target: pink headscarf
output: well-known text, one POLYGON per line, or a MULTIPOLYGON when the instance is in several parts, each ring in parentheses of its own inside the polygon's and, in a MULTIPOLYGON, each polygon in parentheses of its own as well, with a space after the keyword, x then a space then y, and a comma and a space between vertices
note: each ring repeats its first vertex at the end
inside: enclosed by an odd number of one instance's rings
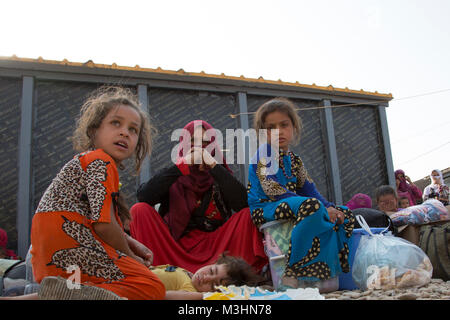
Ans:
MULTIPOLYGON (((169 206, 169 211, 164 217, 170 229, 172 235, 176 241, 181 237, 196 207, 197 198, 201 198, 206 191, 212 186, 214 179, 208 171, 200 171, 197 165, 190 167, 190 174, 185 176, 180 176, 175 183, 173 183, 169 190, 170 203, 169 206)), ((214 129, 210 124, 202 120, 193 120, 184 127, 192 137, 196 126, 200 125, 206 130, 214 129)), ((228 166, 223 155, 218 147, 215 147, 211 155, 214 156, 217 151, 218 157, 223 159, 223 165, 231 174, 232 172, 228 166)), ((178 157, 181 158, 186 155, 182 153, 184 144, 188 144, 190 150, 191 140, 183 141, 183 136, 180 136, 180 145, 178 157)), ((217 144, 215 135, 210 137, 210 144, 216 146, 217 144)))
POLYGON ((5 248, 6 248, 8 240, 7 234, 5 230, 1 228, 0 229, 0 247, 5 248))
POLYGON ((409 200, 410 204, 410 206, 412 206, 416 205, 416 200, 418 200, 422 198, 422 192, 417 186, 409 184, 406 179, 405 177, 405 173, 403 170, 399 169, 394 172, 396 180, 399 180, 399 184, 397 190, 398 197, 406 196, 409 200), (403 175, 403 178, 398 176, 403 175))
POLYGON ((398 187, 398 191, 405 192, 409 192, 410 188, 409 184, 407 182, 405 177, 405 173, 403 170, 399 169, 394 172, 395 176, 395 178, 399 180, 400 182, 398 187), (398 177, 401 175, 403 175, 403 177, 398 177))
POLYGON ((361 193, 357 193, 347 202, 346 206, 351 210, 352 210, 359 208, 372 208, 372 201, 370 197, 370 196, 361 193))
POLYGON ((17 259, 17 257, 13 250, 6 249, 6 248, 8 241, 8 239, 6 231, 4 229, 0 228, 0 248, 4 249, 7 258, 16 259, 17 259))

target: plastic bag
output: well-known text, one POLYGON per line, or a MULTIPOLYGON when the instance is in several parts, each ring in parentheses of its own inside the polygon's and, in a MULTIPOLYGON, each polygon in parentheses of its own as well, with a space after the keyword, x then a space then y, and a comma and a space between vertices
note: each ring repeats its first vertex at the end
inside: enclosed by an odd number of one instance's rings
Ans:
POLYGON ((355 256, 352 269, 352 279, 362 290, 373 289, 380 289, 387 290, 396 288, 419 287, 427 284, 431 281, 432 273, 432 266, 428 257, 419 247, 408 241, 391 235, 373 234, 363 217, 357 215, 356 218, 362 227, 369 235, 362 236, 357 250, 355 256))

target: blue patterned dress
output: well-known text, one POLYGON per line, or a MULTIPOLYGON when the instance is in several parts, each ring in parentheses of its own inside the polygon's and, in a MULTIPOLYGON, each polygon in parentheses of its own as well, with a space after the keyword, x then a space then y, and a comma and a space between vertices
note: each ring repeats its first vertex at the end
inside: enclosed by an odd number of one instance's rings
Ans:
POLYGON ((274 152, 269 144, 261 145, 251 162, 249 169, 248 202, 254 223, 258 227, 267 222, 282 219, 290 219, 294 221, 289 247, 288 262, 283 275, 309 281, 326 280, 337 276, 342 272, 349 272, 348 256, 349 252, 348 242, 352 234, 355 220, 353 214, 347 207, 337 206, 329 202, 319 193, 304 167, 300 157, 291 152, 283 153, 274 152), (330 205, 344 213, 345 219, 343 225, 330 222, 327 210, 330 205))

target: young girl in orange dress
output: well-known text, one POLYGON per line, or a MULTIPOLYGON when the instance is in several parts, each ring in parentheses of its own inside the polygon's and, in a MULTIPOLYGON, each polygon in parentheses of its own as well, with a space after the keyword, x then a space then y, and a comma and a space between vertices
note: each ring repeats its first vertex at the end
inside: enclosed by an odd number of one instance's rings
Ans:
POLYGON ((117 298, 136 299, 163 299, 165 295, 164 284, 149 270, 153 257, 152 252, 124 232, 122 221, 130 217, 127 209, 119 195, 119 176, 117 168, 123 169, 123 160, 134 157, 137 172, 145 156, 150 152, 152 127, 149 122, 147 114, 142 111, 135 96, 128 89, 112 87, 100 90, 87 100, 81 109, 81 113, 73 138, 74 148, 80 153, 64 166, 44 193, 33 218, 31 234, 33 271, 36 281, 41 284, 40 299, 113 299, 117 298), (82 285, 70 287, 66 279, 70 279, 82 285))

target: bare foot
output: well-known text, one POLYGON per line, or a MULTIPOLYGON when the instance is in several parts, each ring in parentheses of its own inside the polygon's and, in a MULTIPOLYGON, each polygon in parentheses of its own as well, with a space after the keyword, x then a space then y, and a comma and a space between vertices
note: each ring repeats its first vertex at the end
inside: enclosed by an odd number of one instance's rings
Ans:
POLYGON ((4 296, 0 297, 0 300, 39 300, 38 293, 34 293, 30 294, 17 296, 4 296))

